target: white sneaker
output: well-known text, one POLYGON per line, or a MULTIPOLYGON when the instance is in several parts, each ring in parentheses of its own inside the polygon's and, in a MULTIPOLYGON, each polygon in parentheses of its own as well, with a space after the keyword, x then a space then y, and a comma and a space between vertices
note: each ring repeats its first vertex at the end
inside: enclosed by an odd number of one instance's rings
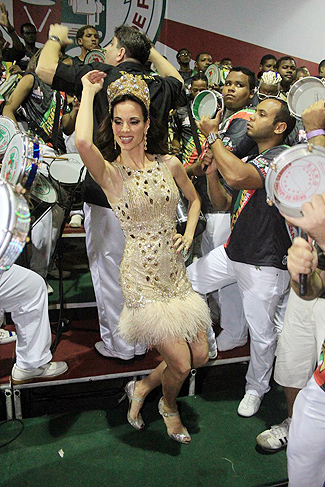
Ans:
POLYGON ((16 332, 11 331, 0 328, 0 344, 6 344, 17 340, 17 336, 16 332))
POLYGON ((82 222, 83 220, 80 214, 75 214, 71 217, 69 225, 72 228, 80 228, 82 226, 82 222))
POLYGON ((218 354, 218 349, 214 349, 214 350, 209 351, 208 356, 209 360, 213 360, 217 358, 218 354))
POLYGON ((239 405, 237 411, 240 416, 246 417, 250 417, 256 414, 259 409, 261 402, 262 398, 259 397, 255 395, 253 395, 247 392, 244 396, 239 405))
POLYGON ((23 369, 16 365, 15 363, 12 369, 11 375, 13 383, 18 384, 27 383, 31 382, 35 379, 49 379, 58 376, 62 374, 68 370, 68 366, 66 362, 60 361, 58 362, 50 362, 44 365, 37 368, 31 369, 23 369))
POLYGON ((289 435, 289 429, 291 421, 289 417, 280 424, 271 426, 271 428, 264 431, 257 436, 256 440, 258 445, 267 451, 276 451, 281 449, 287 446, 289 435))

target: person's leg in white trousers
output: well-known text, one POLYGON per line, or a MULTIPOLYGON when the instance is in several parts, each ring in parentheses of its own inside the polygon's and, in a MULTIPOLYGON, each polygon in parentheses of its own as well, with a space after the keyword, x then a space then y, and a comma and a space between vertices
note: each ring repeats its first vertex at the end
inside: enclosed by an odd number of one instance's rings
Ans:
POLYGON ((14 264, 11 268, 3 273, 0 277, 0 300, 1 306, 6 312, 10 312, 13 321, 15 325, 17 334, 16 351, 16 361, 18 366, 24 369, 30 369, 37 368, 49 362, 53 356, 50 351, 51 339, 51 335, 48 311, 48 296, 45 282, 39 275, 32 271, 14 264))
POLYGON ((323 487, 325 480, 325 463, 324 459, 325 453, 325 391, 318 386, 313 376, 312 376, 307 385, 298 395, 295 401, 293 411, 293 417, 290 426, 290 431, 287 450, 289 487, 323 487))
POLYGON ((100 335, 105 347, 105 351, 108 355, 126 360, 130 359, 137 355, 145 354, 146 348, 142 345, 132 345, 128 344, 121 338, 117 332, 117 326, 124 302, 119 281, 119 267, 123 255, 125 240, 119 221, 111 209, 85 203, 84 206, 84 212, 85 216, 84 225, 86 233, 86 246, 99 316, 100 335))

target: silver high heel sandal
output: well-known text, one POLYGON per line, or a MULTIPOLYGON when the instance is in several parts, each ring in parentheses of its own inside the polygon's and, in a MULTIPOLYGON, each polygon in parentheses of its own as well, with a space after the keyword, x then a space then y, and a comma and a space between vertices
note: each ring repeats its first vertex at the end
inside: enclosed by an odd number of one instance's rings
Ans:
POLYGON ((131 426, 138 430, 142 430, 145 426, 145 424, 142 417, 140 413, 139 413, 137 418, 133 419, 130 415, 132 401, 136 401, 140 403, 144 403, 144 399, 134 396, 134 392, 135 386, 136 381, 134 380, 127 383, 124 389, 127 397, 129 401, 128 413, 127 414, 127 419, 131 426))
MULTIPOLYGON (((185 444, 189 444, 191 440, 191 438, 186 428, 184 426, 184 432, 182 433, 169 433, 167 428, 167 433, 170 438, 177 442, 185 444)), ((174 413, 168 413, 164 411, 163 407, 163 403, 164 397, 161 397, 158 404, 158 410, 161 415, 164 418, 180 416, 178 411, 174 413)))

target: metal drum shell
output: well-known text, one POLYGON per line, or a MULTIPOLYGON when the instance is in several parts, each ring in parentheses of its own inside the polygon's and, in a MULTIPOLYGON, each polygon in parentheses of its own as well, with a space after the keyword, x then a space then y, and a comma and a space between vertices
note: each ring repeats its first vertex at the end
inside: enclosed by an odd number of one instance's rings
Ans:
POLYGON ((288 93, 287 98, 287 102, 290 113, 297 119, 301 120, 301 116, 304 109, 311 105, 318 100, 314 99, 313 100, 309 100, 303 108, 303 109, 298 112, 296 107, 297 101, 302 94, 317 87, 323 93, 323 97, 317 98, 325 100, 325 86, 322 80, 318 78, 312 76, 308 76, 300 79, 295 82, 291 87, 288 93))
POLYGON ((8 270, 18 257, 23 249, 26 241, 30 225, 30 213, 28 204, 26 200, 22 195, 17 193, 13 187, 5 181, 0 178, 0 190, 1 212, 0 223, 2 219, 2 222, 0 230, 0 271, 8 270))
MULTIPOLYGON (((325 191, 325 148, 318 146, 311 146, 307 144, 299 144, 284 151, 271 163, 266 176, 265 183, 265 187, 267 195, 267 201, 270 205, 274 205, 282 212, 292 217, 299 217, 303 216, 301 209, 303 203, 310 200, 313 194, 318 194, 325 191), (277 189, 280 177, 284 174, 285 170, 294 167, 295 162, 302 161, 309 157, 310 175, 313 171, 316 179, 320 178, 320 185, 312 184, 308 195, 304 198, 300 196, 292 197, 292 202, 285 201, 281 198, 277 189), (324 160, 318 164, 318 168, 315 164, 311 159, 311 155, 320 157, 324 160)), ((308 182, 305 178, 304 182, 308 182)))

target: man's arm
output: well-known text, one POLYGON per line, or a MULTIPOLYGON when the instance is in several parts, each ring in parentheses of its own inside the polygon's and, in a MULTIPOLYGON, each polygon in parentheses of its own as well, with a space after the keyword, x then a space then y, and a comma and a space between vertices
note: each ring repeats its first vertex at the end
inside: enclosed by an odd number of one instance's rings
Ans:
POLYGON ((221 183, 219 179, 218 173, 217 166, 212 154, 211 150, 208 150, 202 161, 202 165, 205 169, 205 173, 207 178, 207 185, 208 195, 211 202, 217 211, 223 211, 225 212, 231 209, 232 198, 221 183))
MULTIPOLYGON (((258 189, 263 188, 263 182, 258 172, 254 166, 250 164, 246 164, 227 149, 225 148, 221 139, 217 139, 211 146, 212 152, 218 169, 228 185, 236 189, 258 189)), ((203 116, 197 124, 200 130, 204 135, 208 136, 209 133, 218 133, 221 114, 219 111, 215 119, 210 119, 210 117, 203 116)))
POLYGON ((36 73, 40 78, 43 81, 49 85, 52 85, 53 80, 59 61, 60 52, 62 46, 66 46, 72 44, 72 40, 68 38, 68 27, 60 24, 55 24, 50 26, 49 33, 49 38, 52 36, 57 37, 60 41, 54 40, 48 40, 45 44, 41 52, 36 69, 36 73))
POLYGON ((17 35, 13 26, 10 22, 8 16, 8 12, 4 3, 0 3, 0 24, 5 27, 12 40, 12 46, 15 51, 19 51, 23 52, 25 51, 25 47, 24 46, 17 35))
POLYGON ((160 76, 164 78, 170 76, 171 76, 177 79, 184 85, 184 81, 182 77, 175 67, 166 59, 153 47, 152 47, 150 52, 149 59, 154 65, 160 76))
MULTIPOLYGON (((302 116, 302 120, 307 134, 312 135, 316 130, 325 129, 325 107, 324 100, 320 100, 316 102, 303 111, 302 116)), ((313 144, 325 147, 325 135, 316 135, 308 139, 313 144)))
POLYGON ((31 73, 22 78, 13 92, 4 106, 3 111, 3 115, 8 117, 14 121, 18 126, 15 114, 16 111, 23 102, 28 95, 32 89, 34 82, 34 77, 31 73))

